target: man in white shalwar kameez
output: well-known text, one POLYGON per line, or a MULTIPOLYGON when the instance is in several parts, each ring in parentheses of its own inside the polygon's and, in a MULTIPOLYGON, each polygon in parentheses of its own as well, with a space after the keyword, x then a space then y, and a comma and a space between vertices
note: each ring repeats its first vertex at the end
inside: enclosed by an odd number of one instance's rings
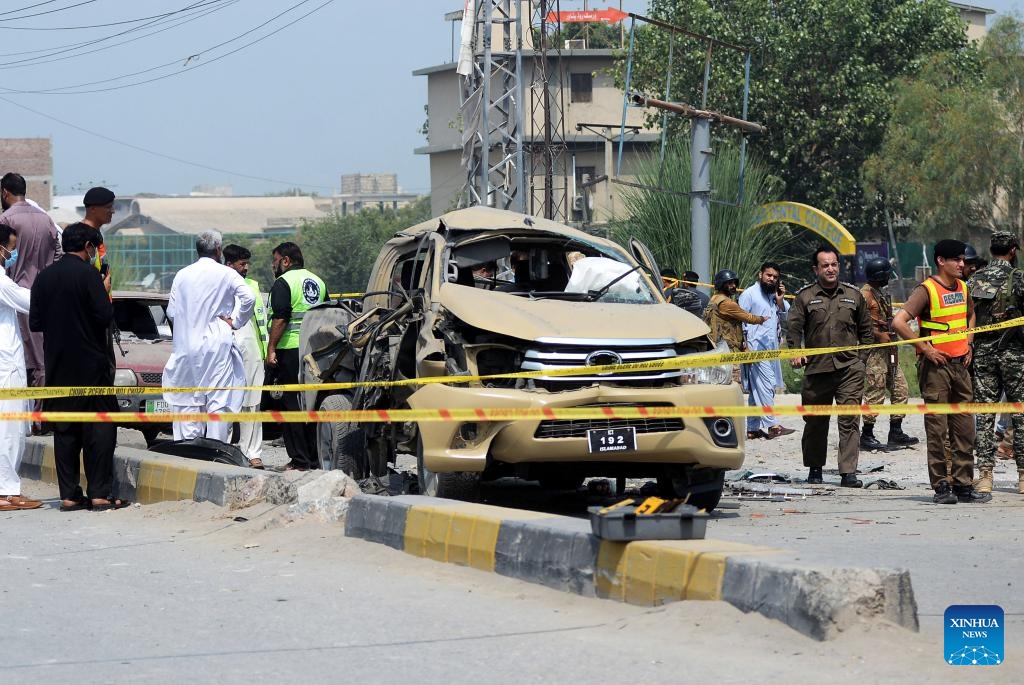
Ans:
MULTIPOLYGON (((173 324, 173 349, 163 373, 164 396, 174 412, 200 412, 215 413, 238 412, 243 404, 244 390, 228 388, 245 386, 245 378, 242 356, 235 342, 233 331, 245 325, 253 315, 254 297, 239 274, 222 263, 222 238, 218 231, 205 231, 196 237, 197 261, 179 271, 172 283, 167 313, 173 324), (175 393, 169 389, 186 387, 218 388, 209 391, 175 393)), ((227 443, 231 423, 218 422, 173 422, 174 440, 185 440, 203 436, 227 443)))
MULTIPOLYGON (((743 324, 744 335, 748 351, 779 350, 780 322, 787 314, 789 306, 784 297, 785 289, 780 280, 780 267, 772 262, 766 262, 760 268, 758 282, 745 289, 739 297, 739 306, 750 313, 766 318, 762 324, 743 324)), ((774 406, 776 388, 784 388, 781 363, 777 360, 742 365, 742 379, 748 395, 748 406, 774 406)), ((771 439, 796 432, 779 424, 776 417, 768 415, 747 417, 747 439, 760 438, 771 439)))
MULTIPOLYGON (((14 388, 25 387, 27 381, 24 351, 17 314, 28 314, 30 303, 30 290, 18 285, 5 274, 8 263, 12 266, 17 257, 15 230, 9 226, 0 225, 0 284, 0 388, 14 388)), ((24 452, 28 421, 0 421, 0 511, 39 508, 43 503, 21 496, 21 480, 18 473, 24 452)), ((28 410, 28 401, 20 399, 0 399, 0 412, 20 412, 28 410)))

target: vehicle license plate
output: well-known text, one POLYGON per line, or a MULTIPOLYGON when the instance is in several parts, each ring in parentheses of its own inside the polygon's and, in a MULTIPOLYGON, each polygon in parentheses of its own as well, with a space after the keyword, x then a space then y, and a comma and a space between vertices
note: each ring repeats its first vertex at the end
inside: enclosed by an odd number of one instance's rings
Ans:
POLYGON ((595 429, 587 431, 589 452, 594 453, 627 452, 636 451, 636 435, 634 426, 629 428, 601 429, 595 429))
POLYGON ((169 403, 163 400, 145 400, 145 413, 170 413, 171 409, 169 403))

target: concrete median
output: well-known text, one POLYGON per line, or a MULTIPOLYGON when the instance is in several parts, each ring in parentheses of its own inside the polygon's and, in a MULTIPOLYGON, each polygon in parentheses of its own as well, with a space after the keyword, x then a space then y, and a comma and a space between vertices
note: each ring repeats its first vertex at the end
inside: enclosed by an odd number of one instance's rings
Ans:
POLYGON ((917 608, 907 570, 817 567, 798 564, 787 551, 716 540, 613 542, 600 540, 591 534, 589 521, 554 515, 414 496, 384 497, 358 495, 351 502, 345 522, 346 535, 381 543, 417 556, 468 566, 573 593, 651 606, 685 599, 724 600, 746 612, 754 611, 782 622, 815 639, 826 640, 859 623, 883 620, 911 630, 918 630, 917 608))
MULTIPOLYGON (((144 450, 117 446, 114 457, 114 496, 147 505, 163 501, 191 500, 238 508, 262 501, 274 503, 291 503, 296 501, 297 487, 312 477, 305 473, 279 473, 179 457, 158 454, 144 450)), ((52 437, 27 438, 25 454, 19 473, 24 478, 56 484, 52 437)))

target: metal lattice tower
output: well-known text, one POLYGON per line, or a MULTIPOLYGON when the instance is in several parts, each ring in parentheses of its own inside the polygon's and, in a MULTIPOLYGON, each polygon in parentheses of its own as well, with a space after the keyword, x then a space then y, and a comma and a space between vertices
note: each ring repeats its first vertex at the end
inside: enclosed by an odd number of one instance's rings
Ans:
POLYGON ((485 205, 525 212, 523 151, 521 134, 523 119, 522 59, 523 27, 518 12, 519 3, 514 0, 474 0, 472 73, 462 76, 463 162, 467 170, 466 192, 463 199, 467 205, 485 205))
POLYGON ((557 44, 551 45, 551 34, 560 35, 560 24, 548 23, 548 14, 553 11, 557 17, 560 7, 560 0, 539 0, 534 5, 531 24, 538 43, 535 47, 530 92, 531 118, 527 133, 530 165, 530 203, 527 209, 530 213, 563 222, 569 220, 569 185, 567 175, 567 147, 565 135, 564 112, 565 71, 561 59, 561 51, 557 44))

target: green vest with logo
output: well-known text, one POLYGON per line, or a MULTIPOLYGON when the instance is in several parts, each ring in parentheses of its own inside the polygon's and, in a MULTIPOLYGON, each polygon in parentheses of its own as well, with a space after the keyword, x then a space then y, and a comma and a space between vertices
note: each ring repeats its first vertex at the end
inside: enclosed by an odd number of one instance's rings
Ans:
POLYGON ((256 334, 262 359, 265 359, 269 340, 269 333, 267 312, 258 282, 252 279, 246 278, 244 280, 254 296, 255 300, 252 321, 256 334))
POLYGON ((277 345, 277 349, 297 349, 299 345, 299 332, 305 312, 314 306, 325 301, 327 291, 325 283, 318 276, 303 268, 293 268, 278 277, 284 280, 288 286, 290 291, 292 312, 285 331, 277 345))

